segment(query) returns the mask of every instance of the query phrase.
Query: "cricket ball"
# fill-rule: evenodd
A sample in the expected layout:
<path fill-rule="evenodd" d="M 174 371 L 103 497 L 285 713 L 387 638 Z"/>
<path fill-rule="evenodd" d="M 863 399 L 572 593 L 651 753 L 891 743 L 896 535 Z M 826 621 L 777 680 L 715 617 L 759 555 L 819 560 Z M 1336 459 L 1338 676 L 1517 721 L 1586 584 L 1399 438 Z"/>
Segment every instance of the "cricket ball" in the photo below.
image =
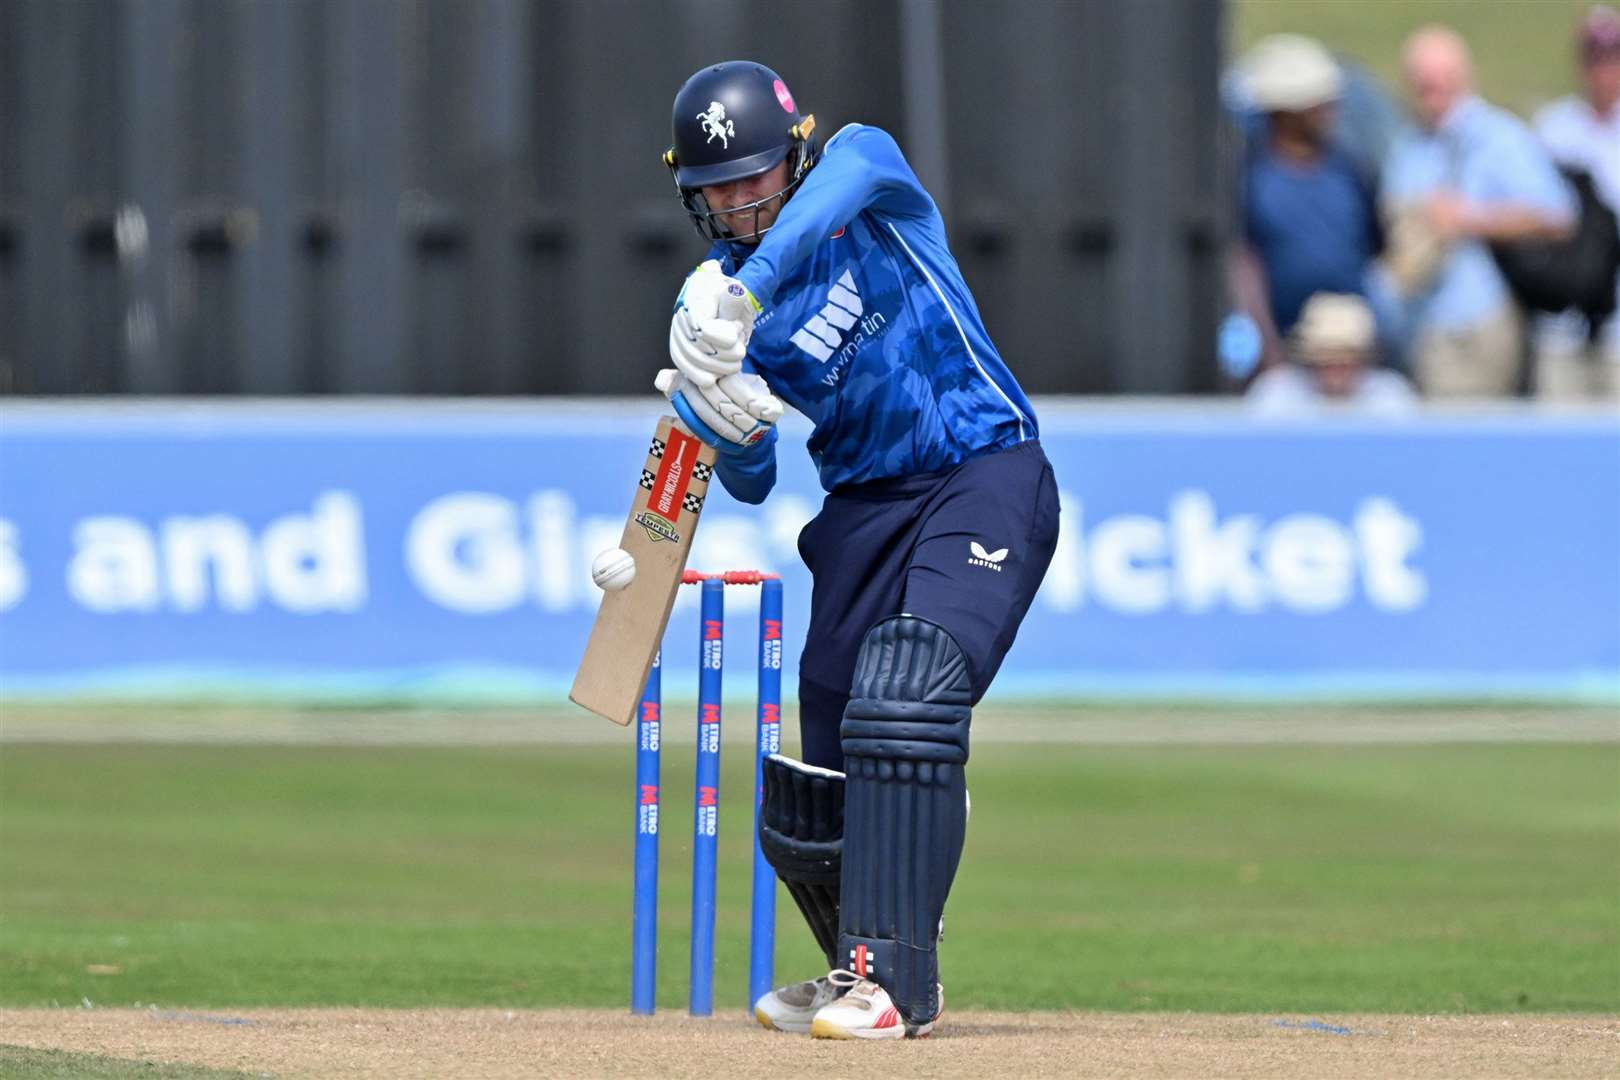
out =
<path fill-rule="evenodd" d="M 591 570 L 592 579 L 597 586 L 606 591 L 617 591 L 629 585 L 634 580 L 636 568 L 633 556 L 621 548 L 613 548 L 601 552 L 593 562 Z"/>

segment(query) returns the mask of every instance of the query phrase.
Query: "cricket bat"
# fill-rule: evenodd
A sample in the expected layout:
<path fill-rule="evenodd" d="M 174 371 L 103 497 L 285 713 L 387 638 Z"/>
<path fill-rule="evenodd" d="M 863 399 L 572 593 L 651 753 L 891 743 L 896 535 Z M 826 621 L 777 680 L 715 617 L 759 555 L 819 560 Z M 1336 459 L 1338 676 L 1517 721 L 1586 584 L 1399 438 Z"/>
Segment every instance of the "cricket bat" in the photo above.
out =
<path fill-rule="evenodd" d="M 619 546 L 635 559 L 635 577 L 622 590 L 605 591 L 569 696 L 575 703 L 623 726 L 633 721 L 679 588 L 715 462 L 715 451 L 693 435 L 672 416 L 659 418 Z"/>

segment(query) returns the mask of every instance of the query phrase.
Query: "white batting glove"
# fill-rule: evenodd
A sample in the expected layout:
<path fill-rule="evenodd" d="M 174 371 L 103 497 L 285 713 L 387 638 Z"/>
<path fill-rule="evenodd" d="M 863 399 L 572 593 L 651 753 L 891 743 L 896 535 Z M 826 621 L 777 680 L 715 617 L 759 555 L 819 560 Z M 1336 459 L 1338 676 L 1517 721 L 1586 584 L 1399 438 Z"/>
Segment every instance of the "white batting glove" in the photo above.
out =
<path fill-rule="evenodd" d="M 742 283 L 724 274 L 717 260 L 707 260 L 689 276 L 678 298 L 672 319 L 669 343 L 671 360 L 691 384 L 702 389 L 712 388 L 719 377 L 738 375 L 760 306 Z"/>
<path fill-rule="evenodd" d="M 770 392 L 763 378 L 755 374 L 738 374 L 721 377 L 713 388 L 705 389 L 692 385 L 677 369 L 662 369 L 655 378 L 655 386 L 673 402 L 684 404 L 705 427 L 720 439 L 746 447 L 759 441 L 782 414 L 782 402 Z"/>
<path fill-rule="evenodd" d="M 722 401 L 734 405 L 754 420 L 767 424 L 773 424 L 782 416 L 784 409 L 781 400 L 771 393 L 765 380 L 757 374 L 748 373 L 719 377 L 714 391 L 706 391 L 703 395 L 718 407 Z"/>

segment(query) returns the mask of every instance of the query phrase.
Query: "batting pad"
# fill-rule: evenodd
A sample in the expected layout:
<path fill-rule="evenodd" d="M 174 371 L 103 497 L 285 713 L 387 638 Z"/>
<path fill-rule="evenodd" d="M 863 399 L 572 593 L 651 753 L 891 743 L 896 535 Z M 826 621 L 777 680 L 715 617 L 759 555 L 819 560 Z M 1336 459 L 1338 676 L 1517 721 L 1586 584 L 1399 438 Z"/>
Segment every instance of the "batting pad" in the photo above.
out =
<path fill-rule="evenodd" d="M 943 909 L 960 860 L 966 825 L 965 774 L 972 688 L 964 655 L 948 631 L 931 621 L 903 614 L 877 623 L 865 637 L 840 731 L 846 764 L 844 866 L 840 895 L 838 964 L 882 985 L 908 1023 L 926 1023 L 938 1016 L 937 936 Z"/>
<path fill-rule="evenodd" d="M 763 765 L 764 789 L 759 822 L 760 848 L 799 907 L 830 967 L 835 967 L 844 824 L 845 774 L 812 766 L 781 755 L 769 755 Z"/>

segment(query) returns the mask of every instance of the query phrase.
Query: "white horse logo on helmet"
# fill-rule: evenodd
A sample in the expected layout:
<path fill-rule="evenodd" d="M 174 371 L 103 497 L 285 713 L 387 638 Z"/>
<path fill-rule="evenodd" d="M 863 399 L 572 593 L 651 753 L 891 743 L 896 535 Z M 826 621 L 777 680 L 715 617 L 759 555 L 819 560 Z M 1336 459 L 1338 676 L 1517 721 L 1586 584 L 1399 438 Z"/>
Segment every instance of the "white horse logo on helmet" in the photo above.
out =
<path fill-rule="evenodd" d="M 729 148 L 729 138 L 735 134 L 733 121 L 726 119 L 724 104 L 712 100 L 707 110 L 698 114 L 696 118 L 702 122 L 703 129 L 708 135 L 706 143 L 719 136 L 722 140 L 723 148 Z"/>

